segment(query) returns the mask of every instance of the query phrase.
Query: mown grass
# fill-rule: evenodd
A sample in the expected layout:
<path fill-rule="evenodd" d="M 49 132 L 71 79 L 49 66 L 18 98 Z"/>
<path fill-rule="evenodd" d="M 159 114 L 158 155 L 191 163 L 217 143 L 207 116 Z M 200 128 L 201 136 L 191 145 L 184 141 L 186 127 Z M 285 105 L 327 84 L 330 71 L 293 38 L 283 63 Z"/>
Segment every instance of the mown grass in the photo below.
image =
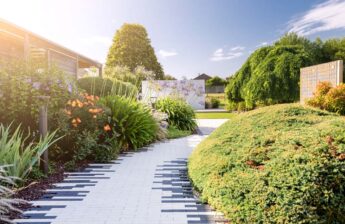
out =
<path fill-rule="evenodd" d="M 287 104 L 267 107 L 240 114 L 227 122 L 215 131 L 194 150 L 188 164 L 189 175 L 195 188 L 201 193 L 202 200 L 225 213 L 232 223 L 345 223 L 345 207 L 343 202 L 345 198 L 345 118 L 335 114 L 294 104 Z"/>
<path fill-rule="evenodd" d="M 173 126 L 169 126 L 167 136 L 168 139 L 172 139 L 184 137 L 188 136 L 192 134 L 192 131 L 188 130 L 180 130 Z"/>
<path fill-rule="evenodd" d="M 214 113 L 196 113 L 196 118 L 199 119 L 228 119 L 233 118 L 238 114 L 233 113 L 223 112 L 224 113 L 220 112 L 216 112 Z"/>

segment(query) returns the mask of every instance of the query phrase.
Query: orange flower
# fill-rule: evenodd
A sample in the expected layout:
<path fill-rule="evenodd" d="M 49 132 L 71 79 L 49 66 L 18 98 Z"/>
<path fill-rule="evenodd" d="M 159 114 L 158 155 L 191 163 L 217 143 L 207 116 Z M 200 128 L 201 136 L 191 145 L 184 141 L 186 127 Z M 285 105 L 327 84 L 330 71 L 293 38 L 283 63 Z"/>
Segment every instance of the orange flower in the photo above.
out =
<path fill-rule="evenodd" d="M 111 126 L 110 128 L 109 124 L 106 124 L 104 127 L 104 131 L 108 132 L 109 131 L 111 130 Z"/>
<path fill-rule="evenodd" d="M 99 98 L 97 95 L 95 98 L 98 102 Z"/>
<path fill-rule="evenodd" d="M 72 119 L 72 124 L 76 124 L 77 122 L 77 120 L 76 119 Z"/>
<path fill-rule="evenodd" d="M 72 101 L 71 106 L 74 107 L 75 107 L 77 103 L 75 102 L 77 101 Z"/>
<path fill-rule="evenodd" d="M 67 105 L 71 105 L 71 100 L 68 100 Z"/>
<path fill-rule="evenodd" d="M 93 115 L 93 118 L 96 119 L 97 117 L 97 115 Z"/>
<path fill-rule="evenodd" d="M 81 123 L 81 121 L 79 117 L 77 117 L 76 120 L 77 123 Z"/>
<path fill-rule="evenodd" d="M 81 102 L 79 102 L 78 105 L 79 108 L 81 108 L 85 105 Z"/>
<path fill-rule="evenodd" d="M 71 111 L 67 110 L 65 110 L 65 112 L 67 115 L 71 115 L 72 114 Z"/>

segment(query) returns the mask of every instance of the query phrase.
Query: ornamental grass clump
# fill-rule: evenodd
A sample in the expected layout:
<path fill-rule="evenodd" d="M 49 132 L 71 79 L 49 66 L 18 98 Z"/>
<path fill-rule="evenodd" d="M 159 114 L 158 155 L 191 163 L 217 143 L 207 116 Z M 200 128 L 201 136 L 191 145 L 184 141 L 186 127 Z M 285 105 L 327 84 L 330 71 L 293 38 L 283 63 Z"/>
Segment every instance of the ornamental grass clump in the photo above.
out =
<path fill-rule="evenodd" d="M 266 107 L 240 114 L 226 123 L 215 131 L 194 150 L 188 164 L 189 175 L 196 189 L 201 192 L 202 199 L 209 204 L 225 213 L 231 223 L 345 223 L 345 119 L 339 115 L 295 104 L 287 104 Z"/>
<path fill-rule="evenodd" d="M 152 142 L 156 139 L 158 128 L 158 123 L 151 113 L 151 109 L 143 104 L 132 99 L 126 98 L 119 96 L 108 96 L 100 99 L 100 103 L 109 108 L 111 111 L 110 115 L 111 123 L 110 127 L 113 129 L 116 134 L 117 141 L 123 150 L 133 149 L 135 150 Z"/>
<path fill-rule="evenodd" d="M 174 98 L 169 97 L 162 99 L 158 100 L 157 104 L 156 105 L 156 109 L 165 113 L 168 114 L 168 121 L 169 125 L 171 125 L 181 130 L 185 130 L 194 131 L 197 126 L 195 120 L 195 113 L 192 107 L 185 101 L 181 99 L 177 98 Z"/>
<path fill-rule="evenodd" d="M 36 142 L 30 140 L 31 135 L 24 136 L 19 125 L 13 132 L 11 126 L 5 126 L 2 124 L 0 124 L 0 165 L 6 165 L 11 164 L 11 166 L 6 167 L 6 171 L 9 176 L 17 177 L 23 179 L 28 175 L 34 165 L 40 160 L 40 156 L 54 143 L 60 139 L 55 137 L 55 132 L 49 134 L 45 137 Z"/>
<path fill-rule="evenodd" d="M 7 171 L 10 166 L 9 165 L 5 166 L 4 165 L 0 165 L 0 222 L 3 223 L 12 223 L 8 216 L 10 212 L 16 212 L 20 213 L 23 212 L 15 207 L 15 206 L 21 203 L 25 203 L 26 201 L 19 199 L 14 199 L 10 197 L 15 193 L 11 190 L 11 187 L 14 187 L 16 178 L 9 176 L 8 175 Z"/>

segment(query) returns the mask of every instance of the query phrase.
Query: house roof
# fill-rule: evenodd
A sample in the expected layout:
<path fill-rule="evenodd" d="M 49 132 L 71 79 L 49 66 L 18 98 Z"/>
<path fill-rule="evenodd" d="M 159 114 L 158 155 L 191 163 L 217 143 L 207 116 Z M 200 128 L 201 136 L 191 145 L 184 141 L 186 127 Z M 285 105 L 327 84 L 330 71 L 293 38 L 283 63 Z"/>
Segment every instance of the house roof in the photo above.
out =
<path fill-rule="evenodd" d="M 212 77 L 204 73 L 202 74 L 201 74 L 194 78 L 194 80 L 207 80 L 212 78 Z"/>
<path fill-rule="evenodd" d="M 36 43 L 38 43 L 46 48 L 50 48 L 67 55 L 73 57 L 77 58 L 81 61 L 91 64 L 97 67 L 102 67 L 101 63 L 95 60 L 89 58 L 81 54 L 67 48 L 61 45 L 47 39 L 43 37 L 25 29 L 5 20 L 1 18 L 0 19 L 0 34 L 3 33 L 10 35 L 18 39 L 22 39 L 24 41 L 25 37 L 27 36 Z"/>

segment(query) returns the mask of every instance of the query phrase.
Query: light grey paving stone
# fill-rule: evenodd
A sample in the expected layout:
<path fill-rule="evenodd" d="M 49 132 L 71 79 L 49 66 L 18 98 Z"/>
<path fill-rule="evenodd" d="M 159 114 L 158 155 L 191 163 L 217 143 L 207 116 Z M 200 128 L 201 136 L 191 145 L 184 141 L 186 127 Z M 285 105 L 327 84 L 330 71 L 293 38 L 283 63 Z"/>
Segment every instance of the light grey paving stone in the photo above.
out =
<path fill-rule="evenodd" d="M 61 183 L 54 184 L 53 188 L 48 190 L 44 197 L 31 203 L 38 207 L 25 212 L 26 219 L 14 220 L 18 223 L 67 224 L 81 223 L 86 224 L 175 224 L 202 223 L 212 223 L 218 214 L 198 202 L 192 194 L 186 168 L 188 157 L 195 147 L 213 130 L 227 120 L 204 119 L 197 121 L 199 128 L 199 135 L 194 135 L 178 139 L 156 143 L 139 152 L 123 154 L 116 160 L 106 164 L 91 164 L 83 172 L 68 172 L 68 177 Z"/>

